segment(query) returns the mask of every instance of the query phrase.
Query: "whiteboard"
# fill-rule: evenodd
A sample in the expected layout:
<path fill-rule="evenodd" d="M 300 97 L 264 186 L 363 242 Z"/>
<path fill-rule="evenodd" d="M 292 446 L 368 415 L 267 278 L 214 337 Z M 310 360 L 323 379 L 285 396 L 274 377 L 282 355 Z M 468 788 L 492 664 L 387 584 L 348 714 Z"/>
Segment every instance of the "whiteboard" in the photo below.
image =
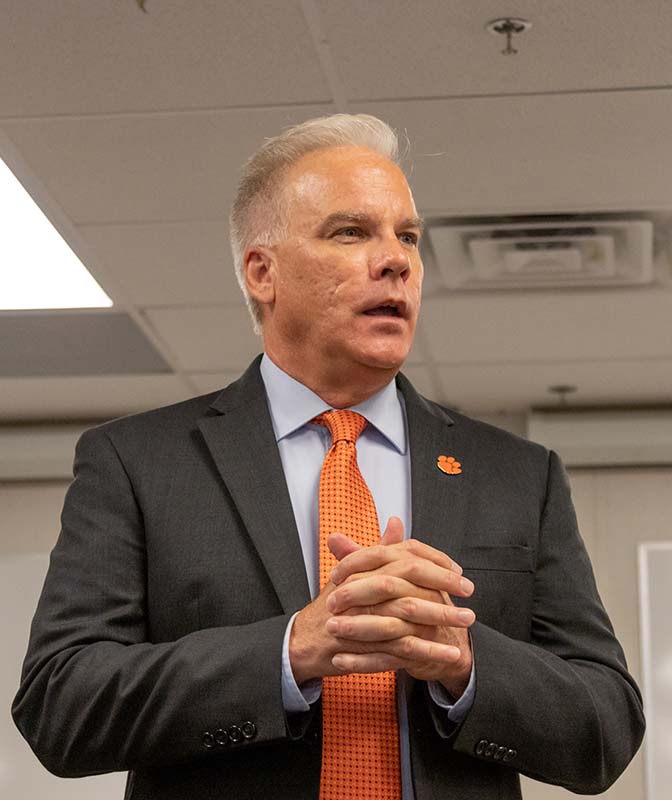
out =
<path fill-rule="evenodd" d="M 122 800 L 124 793 L 125 773 L 74 779 L 63 779 L 52 775 L 43 768 L 17 730 L 8 712 L 19 683 L 21 666 L 26 650 L 30 625 L 48 565 L 48 556 L 44 554 L 0 555 L 0 606 L 3 610 L 0 623 L 0 639 L 2 646 L 0 657 L 0 766 L 0 797 L 7 800 L 33 800 L 44 797 L 54 800 Z"/>
<path fill-rule="evenodd" d="M 645 748 L 646 800 L 668 800 L 672 790 L 672 616 L 672 542 L 642 543 L 638 549 L 640 592 L 640 618 L 643 688 L 647 726 Z"/>

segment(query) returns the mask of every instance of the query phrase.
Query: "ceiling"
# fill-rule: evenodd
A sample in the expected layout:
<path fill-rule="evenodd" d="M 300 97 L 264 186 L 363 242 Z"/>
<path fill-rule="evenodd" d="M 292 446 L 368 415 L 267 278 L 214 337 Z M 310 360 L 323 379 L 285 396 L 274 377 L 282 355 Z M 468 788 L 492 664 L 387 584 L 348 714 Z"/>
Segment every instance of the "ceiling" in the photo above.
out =
<path fill-rule="evenodd" d="M 453 0 L 344 0 L 146 1 L 144 14 L 137 1 L 25 0 L 0 6 L 0 153 L 113 300 L 113 309 L 97 312 L 0 312 L 0 421 L 106 417 L 167 403 L 224 386 L 260 351 L 233 275 L 226 220 L 240 164 L 269 136 L 302 119 L 337 111 L 374 113 L 408 134 L 412 147 L 408 170 L 420 212 L 429 217 L 626 212 L 664 218 L 672 209 L 672 48 L 672 6 L 665 0 Z M 665 229 L 657 232 L 655 280 L 638 287 L 442 292 L 429 280 L 419 331 L 406 372 L 423 393 L 476 414 L 513 413 L 553 401 L 548 386 L 574 385 L 577 404 L 668 404 L 672 395 L 672 281 Z M 511 14 L 530 20 L 532 31 L 514 40 L 518 55 L 502 55 L 505 42 L 484 30 L 489 20 Z"/>

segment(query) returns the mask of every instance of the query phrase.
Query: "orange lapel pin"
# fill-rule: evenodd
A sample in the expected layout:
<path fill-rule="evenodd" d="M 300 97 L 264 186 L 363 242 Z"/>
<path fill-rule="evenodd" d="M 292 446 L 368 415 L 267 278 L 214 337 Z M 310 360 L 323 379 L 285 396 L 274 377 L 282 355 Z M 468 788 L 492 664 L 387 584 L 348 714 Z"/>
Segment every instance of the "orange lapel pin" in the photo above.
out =
<path fill-rule="evenodd" d="M 439 455 L 437 462 L 437 467 L 443 472 L 449 475 L 462 474 L 461 463 L 452 456 Z"/>

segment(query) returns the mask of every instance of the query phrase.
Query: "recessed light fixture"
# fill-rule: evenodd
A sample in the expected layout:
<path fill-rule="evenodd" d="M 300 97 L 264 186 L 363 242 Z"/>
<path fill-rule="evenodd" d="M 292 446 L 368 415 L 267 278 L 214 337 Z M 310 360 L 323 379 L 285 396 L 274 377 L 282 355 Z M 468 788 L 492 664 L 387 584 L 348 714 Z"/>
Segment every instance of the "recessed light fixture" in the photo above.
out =
<path fill-rule="evenodd" d="M 0 310 L 111 307 L 112 302 L 4 162 L 0 158 Z"/>

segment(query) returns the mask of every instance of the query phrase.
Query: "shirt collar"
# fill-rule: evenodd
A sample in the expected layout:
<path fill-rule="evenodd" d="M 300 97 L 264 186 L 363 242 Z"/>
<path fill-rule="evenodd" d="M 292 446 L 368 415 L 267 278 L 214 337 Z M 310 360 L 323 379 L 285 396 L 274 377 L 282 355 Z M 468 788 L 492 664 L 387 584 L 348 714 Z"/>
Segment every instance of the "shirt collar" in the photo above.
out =
<path fill-rule="evenodd" d="M 314 418 L 331 407 L 314 392 L 279 368 L 265 353 L 261 362 L 260 369 L 266 392 L 276 441 L 280 441 L 308 423 Z M 405 415 L 402 398 L 393 379 L 378 393 L 361 403 L 350 408 L 363 415 L 401 454 L 406 454 L 407 442 Z"/>

